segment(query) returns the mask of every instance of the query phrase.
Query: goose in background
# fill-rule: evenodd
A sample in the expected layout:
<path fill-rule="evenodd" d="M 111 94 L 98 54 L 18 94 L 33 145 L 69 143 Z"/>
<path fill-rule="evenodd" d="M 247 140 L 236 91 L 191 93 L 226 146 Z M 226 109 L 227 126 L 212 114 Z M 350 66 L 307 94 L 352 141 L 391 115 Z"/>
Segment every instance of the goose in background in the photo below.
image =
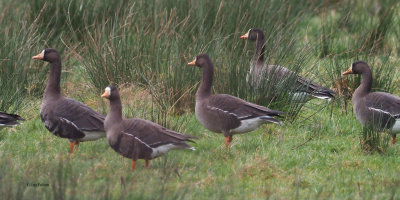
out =
<path fill-rule="evenodd" d="M 259 87 L 265 79 L 272 78 L 277 81 L 291 81 L 287 84 L 292 85 L 294 92 L 293 96 L 293 100 L 298 101 L 307 101 L 313 98 L 316 98 L 329 100 L 335 97 L 335 92 L 325 87 L 319 85 L 298 75 L 292 71 L 282 66 L 274 65 L 269 65 L 264 63 L 265 45 L 265 37 L 263 32 L 259 29 L 254 28 L 249 30 L 246 34 L 240 36 L 240 39 L 247 39 L 255 42 L 255 53 L 250 63 L 250 69 L 246 77 L 246 80 L 249 85 L 255 87 Z"/>

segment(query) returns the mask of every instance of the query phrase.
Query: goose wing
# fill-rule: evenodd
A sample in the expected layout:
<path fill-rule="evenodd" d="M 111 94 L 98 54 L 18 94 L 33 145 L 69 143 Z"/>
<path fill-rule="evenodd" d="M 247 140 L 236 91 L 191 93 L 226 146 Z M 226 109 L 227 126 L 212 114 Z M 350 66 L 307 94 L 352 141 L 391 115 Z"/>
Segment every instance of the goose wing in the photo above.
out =
<path fill-rule="evenodd" d="M 123 121 L 121 125 L 122 127 L 122 133 L 129 135 L 133 137 L 140 142 L 151 148 L 156 148 L 160 146 L 168 144 L 172 144 L 186 148 L 190 148 L 192 147 L 185 142 L 193 142 L 192 138 L 193 140 L 198 138 L 193 136 L 179 133 L 165 128 L 155 123 L 141 119 L 134 118 L 128 119 Z"/>
<path fill-rule="evenodd" d="M 233 119 L 242 120 L 247 119 L 264 116 L 270 116 L 270 117 L 282 115 L 286 113 L 280 111 L 274 110 L 255 104 L 248 102 L 236 97 L 230 95 L 224 94 L 219 94 L 211 96 L 208 100 L 208 105 L 209 109 L 219 111 L 223 115 L 228 116 Z"/>
<path fill-rule="evenodd" d="M 104 132 L 104 128 L 103 124 L 105 117 L 91 109 L 82 103 L 72 99 L 68 98 L 64 98 L 52 103 L 53 105 L 46 107 L 41 113 L 41 117 L 42 121 L 47 129 L 54 134 L 64 138 L 69 138 L 73 139 L 78 138 L 82 138 L 85 136 L 84 131 L 99 131 Z"/>

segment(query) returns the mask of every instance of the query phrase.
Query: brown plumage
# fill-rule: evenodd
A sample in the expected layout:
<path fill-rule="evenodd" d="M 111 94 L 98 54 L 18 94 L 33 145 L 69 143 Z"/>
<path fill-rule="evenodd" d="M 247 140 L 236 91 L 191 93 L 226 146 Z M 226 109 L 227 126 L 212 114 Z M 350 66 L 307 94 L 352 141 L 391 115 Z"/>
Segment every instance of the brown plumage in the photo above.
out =
<path fill-rule="evenodd" d="M 185 142 L 193 142 L 192 139 L 196 139 L 196 137 L 179 133 L 165 128 L 153 122 L 137 118 L 123 119 L 122 116 L 122 107 L 119 93 L 116 87 L 110 86 L 105 89 L 105 93 L 101 96 L 110 100 L 110 110 L 106 117 L 104 125 L 107 134 L 107 138 L 110 145 L 114 150 L 123 156 L 132 159 L 132 172 L 138 159 L 142 159 L 146 160 L 146 166 L 148 166 L 148 161 L 163 155 L 174 149 L 190 149 L 194 150 L 195 149 Z"/>
<path fill-rule="evenodd" d="M 251 41 L 255 41 L 255 53 L 250 63 L 250 69 L 247 75 L 246 80 L 249 85 L 257 87 L 266 79 L 271 79 L 275 78 L 277 82 L 278 81 L 289 81 L 288 84 L 292 86 L 293 94 L 293 99 L 297 101 L 308 101 L 313 97 L 321 99 L 332 99 L 336 94 L 335 92 L 325 87 L 319 85 L 298 75 L 292 71 L 282 66 L 264 64 L 265 44 L 265 37 L 263 32 L 259 29 L 250 29 L 247 33 L 241 36 L 240 39 L 247 39 Z"/>
<path fill-rule="evenodd" d="M 42 121 L 47 129 L 56 136 L 63 138 L 68 138 L 70 141 L 70 151 L 73 152 L 75 144 L 76 146 L 79 142 L 95 140 L 105 136 L 105 132 L 103 124 L 105 116 L 94 111 L 82 103 L 72 99 L 62 96 L 60 91 L 61 65 L 61 59 L 58 53 L 55 49 L 47 48 L 41 53 L 33 57 L 33 59 L 37 59 L 49 62 L 51 64 L 49 77 L 43 97 L 40 113 Z"/>
<path fill-rule="evenodd" d="M 209 130 L 218 133 L 223 133 L 225 137 L 225 145 L 228 147 L 232 139 L 233 134 L 250 132 L 256 129 L 263 124 L 270 123 L 274 123 L 281 124 L 281 122 L 273 117 L 275 117 L 284 114 L 283 112 L 274 110 L 242 100 L 242 99 L 226 94 L 212 94 L 211 90 L 213 78 L 213 65 L 208 55 L 207 54 L 203 54 L 196 57 L 196 59 L 188 64 L 193 66 L 195 65 L 201 67 L 203 71 L 202 80 L 196 94 L 196 102 L 195 113 L 197 118 L 202 125 Z"/>
<path fill-rule="evenodd" d="M 352 74 L 362 74 L 362 80 L 360 85 L 353 94 L 352 99 L 353 107 L 355 115 L 359 122 L 363 125 L 372 125 L 379 130 L 383 131 L 384 129 L 388 129 L 393 138 L 392 143 L 395 144 L 396 140 L 396 134 L 400 132 L 400 98 L 389 93 L 381 92 L 371 92 L 372 82 L 372 73 L 368 64 L 363 61 L 358 61 L 353 63 L 351 67 L 347 71 L 343 73 L 343 75 Z"/>

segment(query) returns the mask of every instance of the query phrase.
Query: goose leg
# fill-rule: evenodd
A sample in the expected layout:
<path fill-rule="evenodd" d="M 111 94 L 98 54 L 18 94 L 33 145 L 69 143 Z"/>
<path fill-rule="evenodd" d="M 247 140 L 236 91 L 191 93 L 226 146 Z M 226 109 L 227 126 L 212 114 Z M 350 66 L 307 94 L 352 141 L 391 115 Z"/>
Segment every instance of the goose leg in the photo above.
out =
<path fill-rule="evenodd" d="M 149 160 L 145 160 L 145 167 L 148 168 L 149 166 Z"/>
<path fill-rule="evenodd" d="M 77 141 L 70 141 L 70 153 L 73 154 L 74 152 L 75 146 L 79 146 L 79 143 L 81 142 Z"/>
<path fill-rule="evenodd" d="M 396 141 L 396 134 L 393 134 L 392 137 L 392 144 L 395 145 Z"/>
<path fill-rule="evenodd" d="M 134 160 L 132 160 L 131 166 L 131 170 L 133 173 L 136 165 L 136 161 Z"/>
<path fill-rule="evenodd" d="M 232 136 L 225 136 L 225 147 L 226 145 L 227 149 L 232 141 Z"/>
<path fill-rule="evenodd" d="M 69 153 L 71 153 L 72 155 L 74 148 L 74 142 L 72 141 L 71 140 L 69 145 L 70 149 Z"/>

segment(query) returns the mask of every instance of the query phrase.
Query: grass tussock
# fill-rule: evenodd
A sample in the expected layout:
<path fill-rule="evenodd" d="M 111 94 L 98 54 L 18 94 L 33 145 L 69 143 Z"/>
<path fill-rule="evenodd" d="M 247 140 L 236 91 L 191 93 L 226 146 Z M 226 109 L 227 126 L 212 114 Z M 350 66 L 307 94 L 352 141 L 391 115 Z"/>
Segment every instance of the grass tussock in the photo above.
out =
<path fill-rule="evenodd" d="M 389 147 L 389 143 L 392 136 L 385 131 L 380 131 L 375 128 L 371 125 L 364 127 L 360 135 L 360 146 L 362 151 L 368 154 L 377 153 L 382 154 L 386 153 Z"/>

